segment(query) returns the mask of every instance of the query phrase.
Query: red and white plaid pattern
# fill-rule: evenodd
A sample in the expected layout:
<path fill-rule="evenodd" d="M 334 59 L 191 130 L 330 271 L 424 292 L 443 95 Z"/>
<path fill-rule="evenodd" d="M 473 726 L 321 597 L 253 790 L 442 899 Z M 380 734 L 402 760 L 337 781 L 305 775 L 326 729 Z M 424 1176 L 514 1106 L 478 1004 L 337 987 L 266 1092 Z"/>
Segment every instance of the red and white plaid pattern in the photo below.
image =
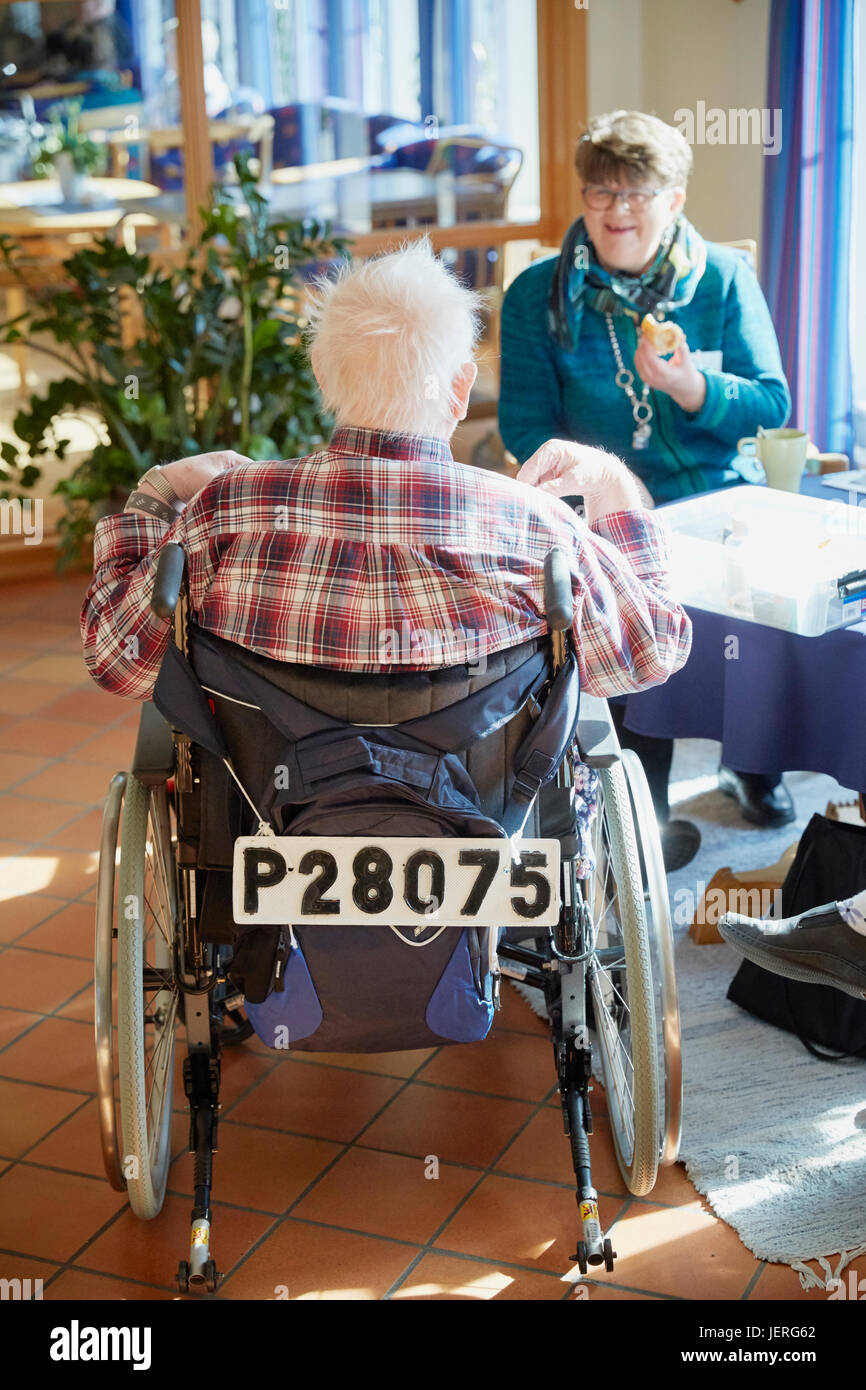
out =
<path fill-rule="evenodd" d="M 208 484 L 172 525 L 135 512 L 105 518 L 96 528 L 94 574 L 80 614 L 85 660 L 98 685 L 139 700 L 151 694 L 172 626 L 151 614 L 149 603 L 156 564 L 164 543 L 177 540 L 187 552 L 192 619 L 214 634 L 278 661 L 365 672 L 461 665 L 544 634 L 543 563 L 551 547 L 562 547 L 572 558 L 576 642 L 583 690 L 604 696 L 660 684 L 684 664 L 690 647 L 691 621 L 667 593 L 668 553 L 664 524 L 650 512 L 617 512 L 588 527 L 561 502 L 529 486 L 456 462 L 443 440 L 340 427 L 326 451 L 298 460 L 240 466 Z"/>

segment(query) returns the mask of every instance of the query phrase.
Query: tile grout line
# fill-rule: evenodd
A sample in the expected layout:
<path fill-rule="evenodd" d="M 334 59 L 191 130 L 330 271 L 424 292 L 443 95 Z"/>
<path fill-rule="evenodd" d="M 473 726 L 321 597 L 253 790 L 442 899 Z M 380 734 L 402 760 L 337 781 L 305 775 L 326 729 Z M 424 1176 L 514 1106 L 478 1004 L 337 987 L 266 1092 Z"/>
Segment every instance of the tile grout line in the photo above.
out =
<path fill-rule="evenodd" d="M 536 1116 L 543 1111 L 552 1095 L 559 1088 L 554 1086 L 547 1091 L 524 1122 L 508 1141 L 497 1153 L 492 1161 L 480 1174 L 477 1180 L 464 1195 L 437 1229 L 433 1232 L 415 1258 L 383 1295 L 383 1301 L 390 1301 L 393 1294 L 398 1291 L 426 1253 L 431 1253 L 434 1248 L 433 1244 L 444 1232 L 458 1213 L 478 1190 L 487 1177 L 491 1175 L 493 1165 L 501 1159 L 512 1144 L 527 1127 Z"/>
<path fill-rule="evenodd" d="M 343 1148 L 308 1185 L 277 1219 L 277 1224 L 274 1229 L 267 1232 L 246 1252 L 225 1277 L 226 1281 L 236 1273 L 261 1246 L 270 1235 L 287 1221 L 298 1204 L 308 1196 L 331 1169 L 337 1165 L 355 1145 L 358 1138 L 388 1107 L 410 1084 L 424 1063 L 420 1063 L 416 1070 L 403 1080 L 404 1084 L 397 1089 L 352 1139 L 346 1142 Z M 273 1074 L 274 1068 L 267 1075 Z M 262 1083 L 264 1076 L 257 1085 Z"/>
<path fill-rule="evenodd" d="M 16 845 L 20 845 L 20 854 L 14 857 L 26 858 L 31 857 L 31 851 L 53 847 L 49 844 L 53 837 L 64 832 L 86 818 L 94 811 L 102 808 L 105 798 L 98 802 L 88 804 L 80 803 L 64 803 L 76 808 L 78 812 L 62 823 L 42 839 L 26 841 L 13 841 Z M 87 853 L 87 850 L 71 850 L 67 847 L 55 847 L 61 852 Z M 42 797 L 29 798 L 37 803 L 53 804 L 48 798 Z M 2 797 L 12 794 L 12 788 L 0 792 L 0 810 L 2 810 Z M 99 764 L 89 764 L 94 767 Z"/>
<path fill-rule="evenodd" d="M 766 1266 L 766 1261 L 760 1261 L 748 1282 L 744 1291 L 740 1297 L 740 1301 L 748 1301 L 750 1295 L 762 1273 Z"/>
<path fill-rule="evenodd" d="M 526 1104 L 522 1097 L 498 1096 L 494 1093 L 474 1091 L 469 1088 L 457 1087 L 426 1081 L 422 1074 L 428 1063 L 432 1063 L 440 1048 L 432 1056 L 424 1059 L 408 1077 L 399 1078 L 403 1083 L 397 1090 L 364 1125 L 354 1139 L 345 1144 L 340 1153 L 336 1154 L 326 1166 L 312 1181 L 277 1220 L 277 1226 L 268 1231 L 268 1235 L 288 1218 L 299 1202 L 305 1198 L 331 1169 L 338 1162 L 354 1147 L 361 1149 L 366 1152 L 378 1152 L 393 1153 L 402 1157 L 418 1157 L 414 1155 L 403 1155 L 399 1151 L 370 1149 L 358 1142 L 368 1130 L 413 1082 L 431 1088 L 445 1091 L 454 1090 L 491 1099 L 499 1099 Z M 498 1162 L 535 1117 L 545 1109 L 551 1094 L 555 1093 L 555 1088 L 540 1101 L 526 1118 L 524 1122 L 511 1136 L 502 1149 L 486 1168 L 480 1169 L 480 1179 L 462 1199 L 419 1252 L 412 1264 L 403 1274 L 392 1289 L 399 1288 L 423 1256 L 432 1249 L 432 1243 L 447 1226 L 471 1195 L 476 1191 L 486 1176 L 501 1176 L 520 1181 L 533 1181 L 543 1183 L 548 1181 L 543 1179 L 531 1179 L 524 1175 L 512 1174 L 506 1170 L 494 1169 L 493 1164 Z M 36 955 L 39 949 L 20 944 L 33 932 L 53 919 L 68 906 L 81 901 L 90 890 L 90 884 L 77 897 L 68 899 L 58 899 L 59 906 L 55 912 L 51 913 L 41 922 L 35 924 L 14 941 L 3 944 L 3 948 L 17 946 Z M 92 1092 L 85 1093 L 54 1087 L 48 1089 L 56 1089 L 71 1095 L 81 1095 L 82 1103 L 43 1135 L 21 1155 L 16 1159 L 10 1160 L 12 1164 L 26 1159 L 27 1154 L 69 1120 L 79 1114 L 93 1096 Z M 54 835 L 62 833 L 63 829 L 77 823 L 90 814 L 93 809 L 98 809 L 98 803 L 69 803 L 81 809 L 79 814 L 72 816 L 53 832 Z M 226 1113 L 227 1119 L 240 1103 L 251 1095 L 276 1069 L 276 1064 L 232 1102 Z M 58 1004 L 50 1014 L 42 1014 L 39 1023 L 47 1018 L 57 1017 L 60 1009 L 68 1007 L 69 1003 L 83 993 L 85 989 L 93 986 L 86 986 L 80 990 L 76 991 L 65 1000 Z M 499 1031 L 518 1036 L 532 1037 L 539 1035 L 503 1026 Z M 746 1297 L 763 1269 L 762 1264 L 754 1273 L 747 1289 L 742 1297 Z M 45 770 L 53 765 L 67 760 L 66 755 L 57 755 L 47 761 Z M 627 1200 L 617 1215 L 616 1221 L 620 1219 L 632 1203 Z M 12 1042 L 19 1041 L 39 1025 L 38 1021 Z M 13 793 L 25 785 L 23 778 L 21 782 L 13 784 L 8 790 Z M 46 843 L 50 836 L 43 841 L 31 841 L 29 845 L 30 850 Z M 84 746 L 89 742 L 98 738 L 101 734 L 92 734 L 79 745 Z M 113 1223 L 113 1218 L 90 1239 L 96 1238 Z M 270 1213 L 261 1212 L 256 1208 L 236 1208 L 240 1210 L 248 1210 L 261 1215 L 270 1215 Z M 465 1164 L 453 1164 L 449 1166 L 474 1169 L 475 1165 Z M 70 959 L 57 952 L 42 952 L 43 954 L 54 955 L 61 959 Z M 243 1121 L 235 1120 L 231 1122 L 246 1128 L 257 1128 L 254 1126 L 246 1126 Z M 9 1078 L 10 1081 L 18 1081 L 22 1084 L 28 1084 L 23 1078 Z M 557 1183 L 553 1185 L 571 1188 L 571 1184 Z M 673 1204 L 660 1204 L 671 1209 L 678 1209 Z M 335 1068 L 337 1070 L 352 1071 L 356 1068 Z M 232 1274 L 241 1267 L 240 1263 L 233 1267 Z M 294 1057 L 294 1061 L 302 1060 L 306 1062 L 306 1058 Z M 383 1073 L 365 1073 L 363 1075 L 383 1075 Z M 250 1251 L 241 1263 L 245 1263 L 246 1259 L 253 1252 Z M 65 754 L 73 754 L 75 750 L 69 749 Z M 76 1252 L 69 1264 L 73 1261 L 80 1252 Z M 119 716 L 116 724 L 126 716 Z M 74 959 L 87 959 L 84 957 L 70 957 Z M 321 1142 L 335 1142 L 332 1140 L 321 1140 Z M 26 1166 L 42 1166 L 30 1163 Z M 317 1063 L 306 1063 L 310 1065 L 322 1065 Z M 307 1138 L 314 1138 L 317 1136 L 301 1136 Z M 569 1290 L 565 1291 L 564 1297 L 568 1296 Z M 281 1134 L 289 1131 L 277 1130 Z M 389 1298 L 391 1290 L 384 1297 Z M 304 1220 L 295 1216 L 294 1220 Z M 91 1173 L 80 1176 L 93 1176 Z M 85 1249 L 88 1242 L 80 1248 Z M 267 1132 L 267 1127 L 260 1127 Z M 37 798 L 42 801 L 48 798 Z M 333 1229 L 344 1229 L 335 1226 Z M 365 1231 L 366 1235 L 374 1235 Z M 230 1207 L 234 1204 L 224 1204 Z M 601 1194 L 613 1196 L 615 1194 Z M 325 1066 L 334 1066 L 330 1063 Z M 517 1268 L 526 1268 L 518 1265 Z M 176 1194 L 182 1196 L 189 1194 Z M 65 721 L 71 723 L 75 721 Z M 276 1059 L 277 1064 L 280 1059 Z"/>
<path fill-rule="evenodd" d="M 76 1264 L 75 1260 L 80 1251 L 65 1262 L 0 1247 L 0 1253 L 17 1258 L 40 1261 L 59 1266 L 45 1284 L 46 1289 L 65 1272 L 83 1273 L 115 1282 L 132 1282 L 146 1288 L 177 1292 L 171 1284 L 156 1284 L 131 1275 L 122 1275 L 103 1269 Z M 561 1281 L 563 1277 L 554 1271 L 537 1269 L 508 1260 L 493 1260 L 489 1257 L 437 1246 L 431 1253 L 473 1264 L 489 1265 L 493 1263 L 505 1269 L 512 1269 L 518 1272 L 536 1274 L 550 1280 Z M 398 1245 L 415 1243 L 375 1233 L 359 1232 L 352 1228 L 342 1227 L 305 1218 L 293 1217 L 299 1224 L 347 1235 L 361 1235 L 384 1243 Z M 682 1301 L 680 1296 L 628 1285 L 610 1283 L 589 1279 L 591 1287 L 608 1288 L 640 1293 L 652 1298 L 673 1301 Z M 565 1289 L 564 1299 L 572 1292 L 572 1286 Z M 234 1266 L 233 1272 L 240 1266 Z"/>

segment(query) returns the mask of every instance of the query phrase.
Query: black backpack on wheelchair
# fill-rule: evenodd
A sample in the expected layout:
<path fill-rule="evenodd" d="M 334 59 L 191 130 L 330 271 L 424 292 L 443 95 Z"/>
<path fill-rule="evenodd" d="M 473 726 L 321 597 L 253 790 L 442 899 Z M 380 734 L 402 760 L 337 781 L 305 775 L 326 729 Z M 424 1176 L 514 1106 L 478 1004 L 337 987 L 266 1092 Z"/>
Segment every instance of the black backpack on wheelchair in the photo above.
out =
<path fill-rule="evenodd" d="M 573 652 L 551 681 L 545 644 L 527 643 L 519 663 L 465 699 L 401 723 L 363 726 L 318 711 L 288 691 L 285 667 L 193 628 L 189 635 L 189 659 L 175 646 L 166 653 L 153 701 L 168 722 L 206 752 L 200 775 L 200 823 L 196 828 L 200 868 L 206 870 L 202 915 L 206 922 L 232 922 L 229 875 L 238 839 L 249 838 L 242 848 L 245 891 L 253 917 L 285 865 L 267 826 L 281 836 L 370 838 L 372 859 L 356 876 L 355 896 L 370 916 L 356 925 L 276 923 L 233 926 L 231 975 L 257 1034 L 268 1046 L 313 1051 L 385 1051 L 482 1040 L 492 1024 L 498 977 L 496 932 L 467 925 L 455 933 L 438 911 L 446 868 L 435 852 L 406 865 L 410 898 L 419 899 L 421 878 L 430 881 L 423 898 L 430 924 L 382 929 L 382 893 L 391 893 L 392 864 L 383 865 L 382 837 L 501 839 L 520 832 L 536 793 L 553 775 L 574 739 L 578 706 L 578 673 Z M 485 814 L 473 777 L 457 756 L 531 707 L 537 715 L 516 749 L 499 816 Z M 326 846 L 302 856 L 317 875 L 310 887 L 313 903 L 327 895 L 335 869 Z M 520 893 L 530 932 L 547 885 L 535 875 L 535 892 Z M 515 887 L 529 872 L 532 849 L 521 852 Z M 432 679 L 419 673 L 415 684 L 430 684 Z"/>

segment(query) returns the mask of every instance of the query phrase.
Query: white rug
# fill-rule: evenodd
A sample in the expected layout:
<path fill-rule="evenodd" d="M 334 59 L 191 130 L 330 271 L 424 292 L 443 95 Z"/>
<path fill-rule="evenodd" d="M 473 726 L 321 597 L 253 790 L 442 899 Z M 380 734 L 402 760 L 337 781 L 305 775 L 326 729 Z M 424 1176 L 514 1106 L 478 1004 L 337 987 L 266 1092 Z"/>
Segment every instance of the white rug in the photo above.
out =
<path fill-rule="evenodd" d="M 696 899 L 717 870 L 726 865 L 738 870 L 773 864 L 799 835 L 814 812 L 824 812 L 828 800 L 849 801 L 853 795 L 828 776 L 804 773 L 786 774 L 785 780 L 797 807 L 797 822 L 780 830 L 760 830 L 744 823 L 734 802 L 716 790 L 719 745 L 703 739 L 677 742 L 671 780 L 674 814 L 695 821 L 702 831 L 702 846 L 694 862 L 668 879 L 675 930 L 684 1063 L 684 1120 L 681 1153 L 690 1180 L 758 1258 L 793 1265 L 804 1288 L 827 1285 L 855 1255 L 866 1252 L 866 1065 L 861 1061 L 825 1063 L 813 1058 L 795 1037 L 754 1019 L 724 997 L 741 958 L 727 945 L 695 946 L 687 934 Z M 825 1279 L 805 1266 L 805 1261 L 818 1259 Z"/>
<path fill-rule="evenodd" d="M 703 834 L 701 850 L 691 865 L 668 878 L 677 939 L 677 962 L 684 1054 L 684 1122 L 681 1154 L 692 1182 L 758 1258 L 794 1265 L 804 1287 L 824 1282 L 803 1264 L 818 1258 L 827 1278 L 836 1277 L 849 1260 L 866 1249 L 866 1065 L 860 1060 L 826 1063 L 813 1058 L 795 1037 L 754 1019 L 724 996 L 742 957 L 725 945 L 696 946 L 687 936 L 686 898 L 725 864 L 738 870 L 772 864 L 802 831 L 814 812 L 824 812 L 828 800 L 851 800 L 853 794 L 825 775 L 802 773 L 785 775 L 797 810 L 797 823 L 772 832 L 747 826 L 733 801 L 712 789 L 719 745 L 705 740 L 684 740 L 677 743 L 671 781 L 676 814 L 697 822 Z"/>

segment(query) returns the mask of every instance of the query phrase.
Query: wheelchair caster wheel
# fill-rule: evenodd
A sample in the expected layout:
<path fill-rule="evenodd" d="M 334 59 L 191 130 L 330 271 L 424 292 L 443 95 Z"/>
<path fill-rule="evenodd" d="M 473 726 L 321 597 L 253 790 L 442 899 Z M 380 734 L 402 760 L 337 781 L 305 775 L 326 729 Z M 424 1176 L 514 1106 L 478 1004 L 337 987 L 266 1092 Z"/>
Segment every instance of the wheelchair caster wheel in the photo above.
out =
<path fill-rule="evenodd" d="M 614 1268 L 614 1262 L 616 1258 L 616 1252 L 613 1252 L 611 1238 L 606 1238 L 603 1245 L 604 1261 L 606 1272 L 612 1272 Z"/>
<path fill-rule="evenodd" d="M 177 1287 L 181 1293 L 202 1292 L 215 1293 L 222 1277 L 217 1270 L 215 1261 L 211 1259 L 205 1263 L 203 1273 L 192 1281 L 190 1275 L 190 1265 L 188 1261 L 181 1261 L 178 1268 L 176 1279 Z"/>
<path fill-rule="evenodd" d="M 576 1254 L 573 1258 L 577 1260 L 580 1273 L 583 1275 L 587 1274 L 588 1270 L 587 1251 L 585 1241 L 579 1241 Z"/>

